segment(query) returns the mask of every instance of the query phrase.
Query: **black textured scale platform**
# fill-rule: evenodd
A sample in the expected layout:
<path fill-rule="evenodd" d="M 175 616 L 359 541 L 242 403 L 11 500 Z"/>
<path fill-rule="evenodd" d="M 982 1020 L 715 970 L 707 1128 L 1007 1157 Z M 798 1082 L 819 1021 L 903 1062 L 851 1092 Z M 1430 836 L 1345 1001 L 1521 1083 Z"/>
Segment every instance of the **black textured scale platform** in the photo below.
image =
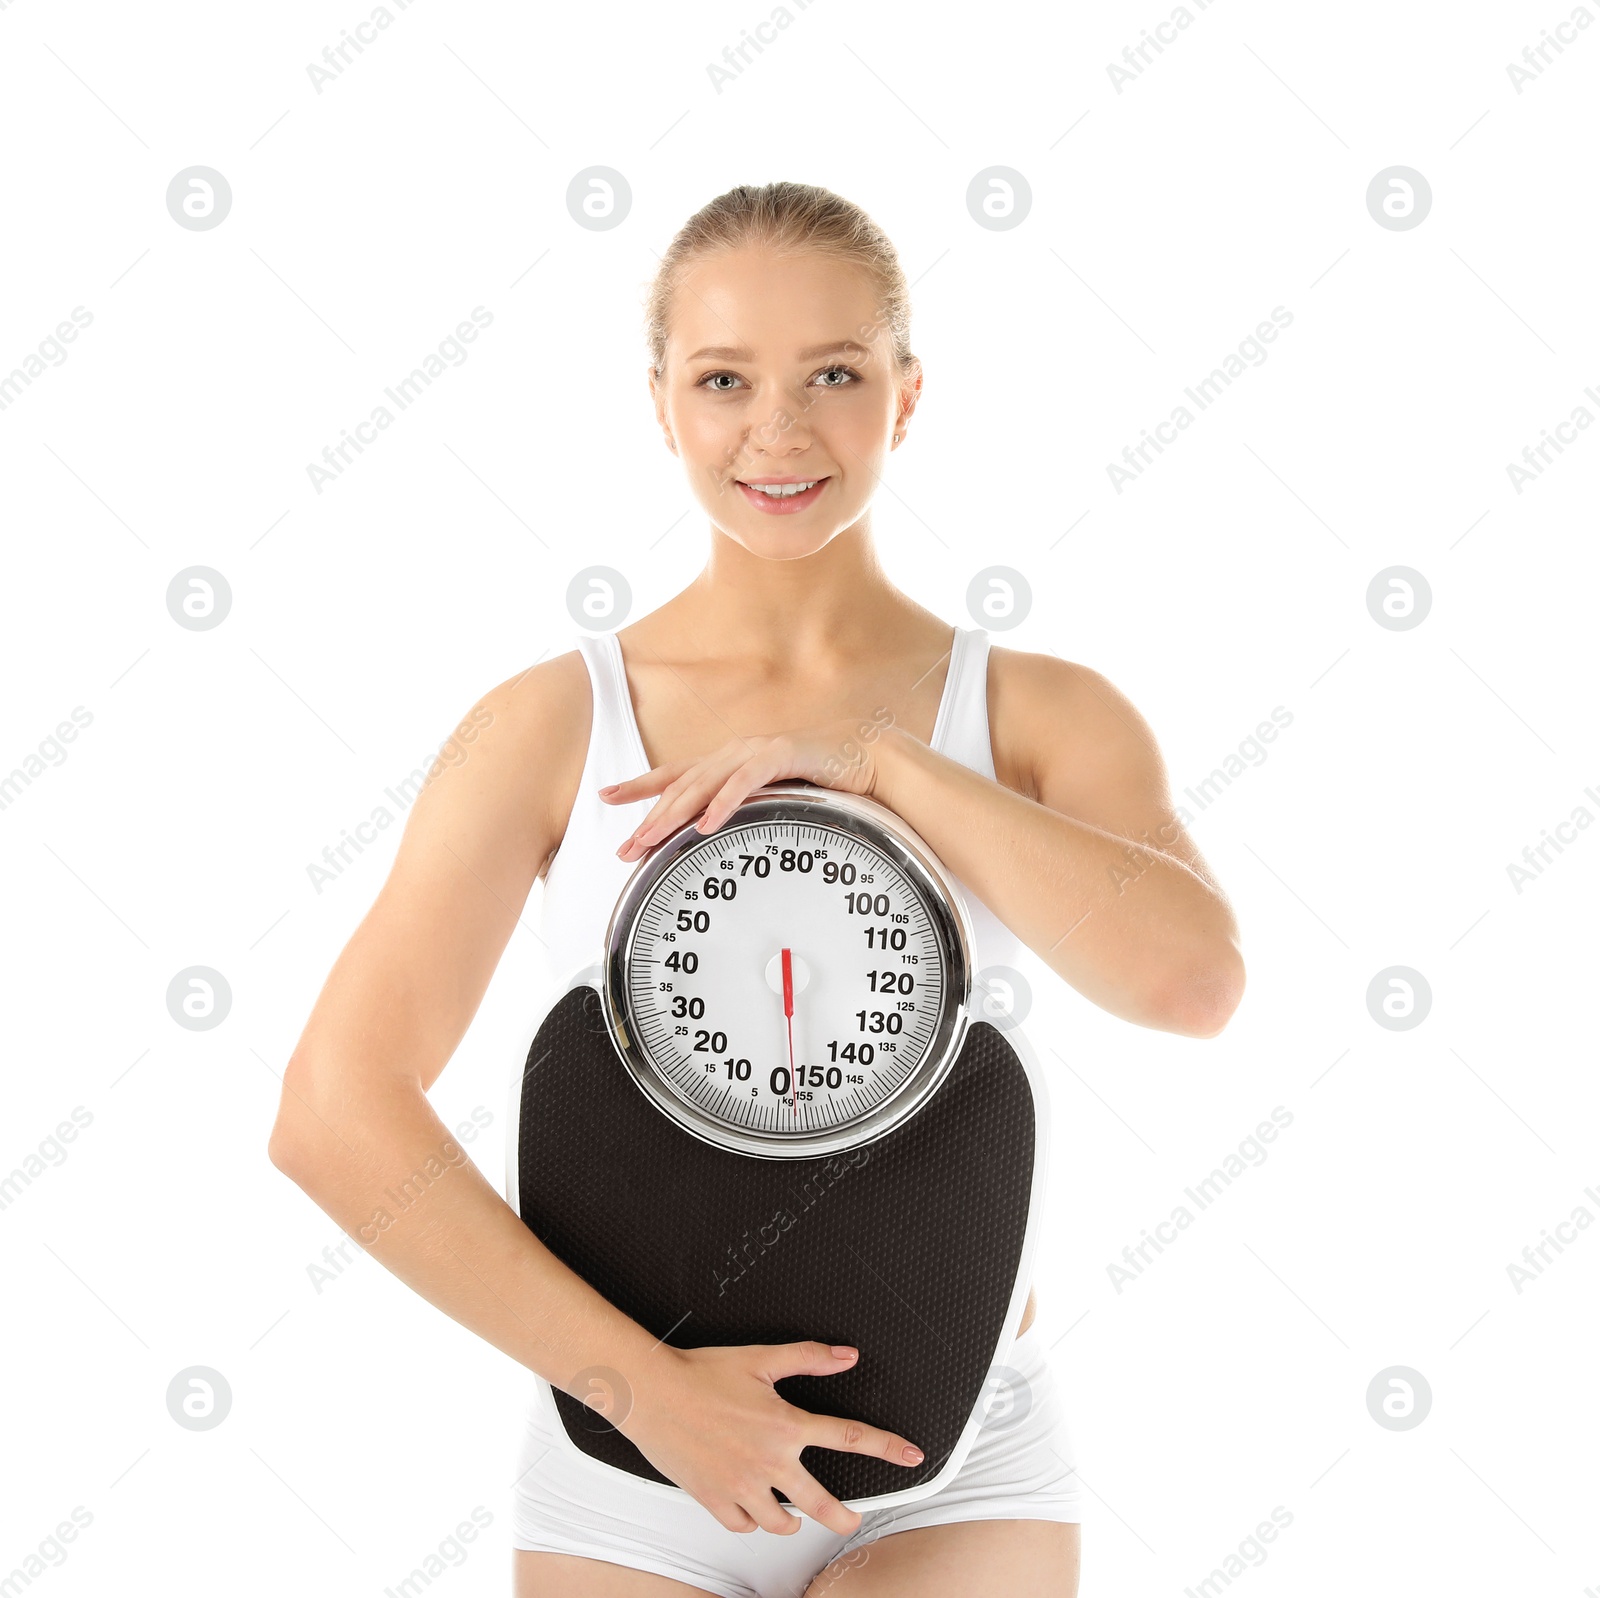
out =
<path fill-rule="evenodd" d="M 517 1211 L 541 1241 L 612 1303 L 662 1340 L 681 1348 L 815 1339 L 859 1347 L 858 1363 L 837 1375 L 781 1377 L 776 1391 L 800 1408 L 888 1427 L 918 1443 L 926 1458 L 915 1468 L 812 1445 L 801 1462 L 835 1496 L 845 1501 L 904 1491 L 940 1473 L 984 1390 L 1021 1268 L 1035 1170 L 1035 1101 L 1025 1068 L 1004 1034 L 988 1022 L 973 1021 L 947 1077 L 923 1108 L 876 1141 L 814 1160 L 754 1158 L 712 1146 L 686 1132 L 651 1104 L 628 1075 L 606 1030 L 600 992 L 584 982 L 564 993 L 539 1028 L 522 1075 L 517 1133 Z M 566 1434 L 581 1451 L 620 1470 L 671 1485 L 625 1436 L 591 1408 L 551 1387 Z"/>

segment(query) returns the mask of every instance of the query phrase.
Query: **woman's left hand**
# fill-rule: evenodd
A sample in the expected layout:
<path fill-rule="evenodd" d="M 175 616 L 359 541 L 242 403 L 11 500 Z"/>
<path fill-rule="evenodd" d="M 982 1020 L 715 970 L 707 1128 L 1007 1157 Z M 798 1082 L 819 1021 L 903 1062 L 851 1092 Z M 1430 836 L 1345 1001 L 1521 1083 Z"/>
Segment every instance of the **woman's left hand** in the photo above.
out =
<path fill-rule="evenodd" d="M 662 797 L 617 853 L 622 861 L 638 859 L 658 841 L 699 815 L 699 831 L 712 834 L 752 792 L 771 782 L 795 778 L 866 797 L 876 797 L 880 782 L 880 742 L 890 729 L 888 721 L 846 718 L 776 735 L 735 738 L 705 757 L 653 767 L 642 775 L 599 790 L 601 799 L 612 804 L 628 804 L 657 793 Z"/>

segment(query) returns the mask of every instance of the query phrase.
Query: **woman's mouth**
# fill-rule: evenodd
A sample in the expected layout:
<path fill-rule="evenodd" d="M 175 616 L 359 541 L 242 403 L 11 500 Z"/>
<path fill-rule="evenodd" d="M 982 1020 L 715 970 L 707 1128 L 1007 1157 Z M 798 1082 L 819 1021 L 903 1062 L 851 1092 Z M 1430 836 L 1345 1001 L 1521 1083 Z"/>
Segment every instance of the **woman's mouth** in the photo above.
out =
<path fill-rule="evenodd" d="M 817 478 L 793 477 L 764 477 L 752 480 L 735 480 L 745 500 L 765 514 L 794 514 L 815 502 L 830 479 L 826 476 Z"/>

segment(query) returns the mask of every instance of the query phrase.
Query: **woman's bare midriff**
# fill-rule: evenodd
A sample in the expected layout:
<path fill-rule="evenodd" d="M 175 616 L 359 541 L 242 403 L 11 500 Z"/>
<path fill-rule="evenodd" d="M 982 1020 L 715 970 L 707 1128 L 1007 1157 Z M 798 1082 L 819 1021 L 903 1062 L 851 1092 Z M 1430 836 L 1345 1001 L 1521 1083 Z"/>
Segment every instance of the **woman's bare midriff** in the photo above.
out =
<path fill-rule="evenodd" d="M 1029 1293 L 1022 1320 L 1019 1326 L 1017 1335 L 1020 1337 L 1031 1326 L 1036 1310 L 1036 1298 L 1034 1290 L 1030 1283 Z"/>
<path fill-rule="evenodd" d="M 893 712 L 893 724 L 911 729 L 925 743 L 930 742 L 945 683 L 951 637 L 940 622 L 938 643 L 916 657 L 934 664 L 888 671 L 875 683 L 850 685 L 847 700 L 830 708 L 820 702 L 815 683 L 808 681 L 808 697 L 802 702 L 785 702 L 780 693 L 731 695 L 726 675 L 702 683 L 691 681 L 693 667 L 650 659 L 658 651 L 648 642 L 635 649 L 629 639 L 644 623 L 618 631 L 627 682 L 642 745 L 653 766 L 700 758 L 729 740 L 735 729 L 784 728 L 872 713 L 885 705 Z M 1017 1336 L 1029 1330 L 1036 1312 L 1036 1296 L 1031 1284 Z M 583 750 L 576 752 L 578 770 L 565 774 L 564 790 L 575 793 L 582 774 Z M 914 686 L 896 696 L 893 684 L 911 682 Z M 556 851 L 552 851 L 538 874 L 543 880 Z M 995 668 L 997 651 L 991 650 L 991 674 Z M 938 669 L 941 650 L 945 656 L 945 670 Z"/>

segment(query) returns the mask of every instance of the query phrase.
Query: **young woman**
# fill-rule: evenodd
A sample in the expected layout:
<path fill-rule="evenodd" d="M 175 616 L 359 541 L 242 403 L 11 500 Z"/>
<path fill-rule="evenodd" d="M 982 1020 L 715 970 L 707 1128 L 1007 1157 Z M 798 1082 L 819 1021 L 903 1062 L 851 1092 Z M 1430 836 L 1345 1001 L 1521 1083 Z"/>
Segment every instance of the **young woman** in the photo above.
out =
<path fill-rule="evenodd" d="M 648 306 L 649 384 L 661 429 L 710 525 L 710 556 L 696 579 L 658 610 L 499 684 L 473 710 L 464 757 L 441 766 L 413 807 L 389 880 L 327 980 L 288 1069 L 270 1157 L 349 1230 L 367 1224 L 386 1185 L 456 1149 L 425 1097 L 468 1026 L 535 881 L 544 878 L 541 930 L 556 977 L 598 957 L 607 916 L 636 860 L 686 821 L 714 831 L 755 788 L 794 776 L 877 799 L 904 817 L 970 892 L 979 971 L 1011 965 L 1021 944 L 1092 1001 L 1133 1023 L 1202 1038 L 1219 1033 L 1239 1000 L 1244 974 L 1229 905 L 1171 810 L 1163 765 L 1146 722 L 1103 676 L 1050 655 L 990 647 L 984 632 L 950 626 L 897 590 L 877 563 L 869 510 L 888 453 L 905 442 L 921 388 L 904 278 L 889 241 L 857 207 L 822 188 L 779 183 L 731 190 L 688 221 L 663 258 Z M 559 1450 L 531 1418 L 514 1496 L 517 1594 L 648 1597 L 710 1592 L 729 1598 L 1077 1593 L 1079 1496 L 1065 1419 L 1029 1301 L 1009 1361 L 1029 1387 L 1026 1414 L 984 1427 L 959 1473 L 929 1498 L 860 1515 L 830 1498 L 798 1460 L 808 1444 L 902 1459 L 913 1440 L 786 1404 L 772 1384 L 786 1375 L 843 1371 L 858 1353 L 813 1342 L 679 1350 L 656 1340 L 548 1252 L 469 1161 L 454 1159 L 424 1197 L 370 1240 L 371 1253 L 431 1301 L 556 1386 L 584 1397 L 582 1372 L 605 1367 L 630 1396 L 610 1417 L 682 1495 Z"/>

